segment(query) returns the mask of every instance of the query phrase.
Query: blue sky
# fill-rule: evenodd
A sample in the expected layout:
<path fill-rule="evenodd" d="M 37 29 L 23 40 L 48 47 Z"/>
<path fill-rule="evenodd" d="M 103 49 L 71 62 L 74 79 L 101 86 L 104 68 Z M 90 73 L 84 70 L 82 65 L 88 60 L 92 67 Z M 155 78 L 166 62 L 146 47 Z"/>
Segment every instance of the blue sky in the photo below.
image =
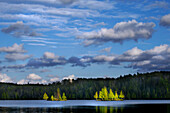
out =
<path fill-rule="evenodd" d="M 140 0 L 136 1 L 132 0 L 55 0 L 0 0 L 0 42 L 0 82 L 16 82 L 19 84 L 23 84 L 28 82 L 33 83 L 47 83 L 61 80 L 64 78 L 91 77 L 117 77 L 120 75 L 139 72 L 161 71 L 169 71 L 170 67 L 170 46 L 169 48 L 170 40 L 170 2 L 167 0 L 154 1 L 156 0 Z"/>

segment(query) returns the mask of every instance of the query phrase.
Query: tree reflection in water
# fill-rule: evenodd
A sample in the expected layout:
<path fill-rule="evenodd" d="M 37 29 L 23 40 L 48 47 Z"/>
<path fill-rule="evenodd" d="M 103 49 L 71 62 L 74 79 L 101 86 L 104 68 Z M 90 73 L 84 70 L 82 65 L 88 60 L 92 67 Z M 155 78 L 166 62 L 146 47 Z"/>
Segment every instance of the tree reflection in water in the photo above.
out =
<path fill-rule="evenodd" d="M 105 106 L 96 106 L 96 113 L 123 113 L 123 106 L 119 107 Z"/>

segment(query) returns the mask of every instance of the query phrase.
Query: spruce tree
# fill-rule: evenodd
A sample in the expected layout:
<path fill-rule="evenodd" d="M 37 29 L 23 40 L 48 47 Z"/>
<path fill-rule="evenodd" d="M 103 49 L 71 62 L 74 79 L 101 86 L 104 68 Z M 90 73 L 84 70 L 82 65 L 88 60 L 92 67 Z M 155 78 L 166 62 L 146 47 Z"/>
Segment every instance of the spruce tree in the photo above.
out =
<path fill-rule="evenodd" d="M 94 96 L 94 97 L 97 101 L 98 96 L 98 92 L 96 92 Z"/>
<path fill-rule="evenodd" d="M 110 89 L 109 94 L 109 99 L 113 100 L 114 99 L 114 95 L 112 91 L 112 89 Z"/>
<path fill-rule="evenodd" d="M 108 100 L 108 92 L 106 87 L 104 87 L 103 92 L 104 96 L 104 100 Z"/>
<path fill-rule="evenodd" d="M 45 93 L 44 92 L 43 99 L 46 100 L 49 98 L 47 94 Z"/>
<path fill-rule="evenodd" d="M 119 96 L 119 98 L 123 99 L 125 97 L 123 93 L 122 94 L 122 89 Z"/>
<path fill-rule="evenodd" d="M 115 100 L 116 100 L 120 99 L 118 97 L 117 91 L 115 91 Z"/>
<path fill-rule="evenodd" d="M 63 101 L 66 101 L 67 99 L 66 95 L 64 94 L 66 93 L 63 93 L 62 98 Z"/>
<path fill-rule="evenodd" d="M 57 88 L 57 100 L 61 101 L 62 99 L 60 94 L 60 90 L 61 89 Z"/>
<path fill-rule="evenodd" d="M 54 100 L 54 98 L 52 94 L 51 99 L 53 102 Z"/>
<path fill-rule="evenodd" d="M 99 97 L 102 101 L 103 99 L 103 95 L 102 91 L 99 91 Z"/>

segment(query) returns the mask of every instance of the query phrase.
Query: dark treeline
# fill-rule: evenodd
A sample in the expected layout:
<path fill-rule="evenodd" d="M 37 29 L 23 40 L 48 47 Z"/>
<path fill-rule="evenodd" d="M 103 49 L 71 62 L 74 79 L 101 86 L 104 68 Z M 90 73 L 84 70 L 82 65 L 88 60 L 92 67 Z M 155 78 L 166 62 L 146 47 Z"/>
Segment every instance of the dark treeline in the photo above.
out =
<path fill-rule="evenodd" d="M 170 99 L 170 90 L 169 92 L 170 84 L 170 72 L 160 71 L 162 72 L 155 72 L 142 74 L 138 73 L 133 75 L 129 74 L 130 75 L 121 76 L 117 78 L 79 78 L 75 80 L 74 79 L 72 83 L 71 84 L 69 80 L 64 80 L 60 82 L 56 82 L 51 84 L 46 85 L 40 84 L 33 84 L 19 85 L 11 83 L 0 83 L 0 99 L 42 99 L 45 92 L 47 93 L 49 97 L 55 93 L 57 92 L 57 88 L 60 88 L 61 93 L 65 92 L 66 95 L 68 100 L 71 99 L 94 99 L 94 96 L 95 92 L 101 90 L 105 85 L 109 90 L 110 88 L 114 91 L 118 91 L 119 92 L 122 90 L 125 96 L 125 99 Z"/>

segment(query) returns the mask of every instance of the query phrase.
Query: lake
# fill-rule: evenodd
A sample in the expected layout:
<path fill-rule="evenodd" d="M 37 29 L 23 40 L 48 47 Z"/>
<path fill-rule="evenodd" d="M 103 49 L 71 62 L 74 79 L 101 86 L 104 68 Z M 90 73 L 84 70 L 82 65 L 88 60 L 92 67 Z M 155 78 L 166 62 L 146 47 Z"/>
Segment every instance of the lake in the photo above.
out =
<path fill-rule="evenodd" d="M 17 113 L 21 112 L 23 113 L 28 112 L 32 113 L 33 112 L 41 112 L 45 113 L 48 112 L 53 113 L 51 112 L 68 113 L 170 113 L 170 100 L 134 100 L 114 101 L 105 101 L 85 100 L 78 100 L 58 101 L 54 101 L 36 100 L 1 100 L 0 103 L 0 113 Z"/>

